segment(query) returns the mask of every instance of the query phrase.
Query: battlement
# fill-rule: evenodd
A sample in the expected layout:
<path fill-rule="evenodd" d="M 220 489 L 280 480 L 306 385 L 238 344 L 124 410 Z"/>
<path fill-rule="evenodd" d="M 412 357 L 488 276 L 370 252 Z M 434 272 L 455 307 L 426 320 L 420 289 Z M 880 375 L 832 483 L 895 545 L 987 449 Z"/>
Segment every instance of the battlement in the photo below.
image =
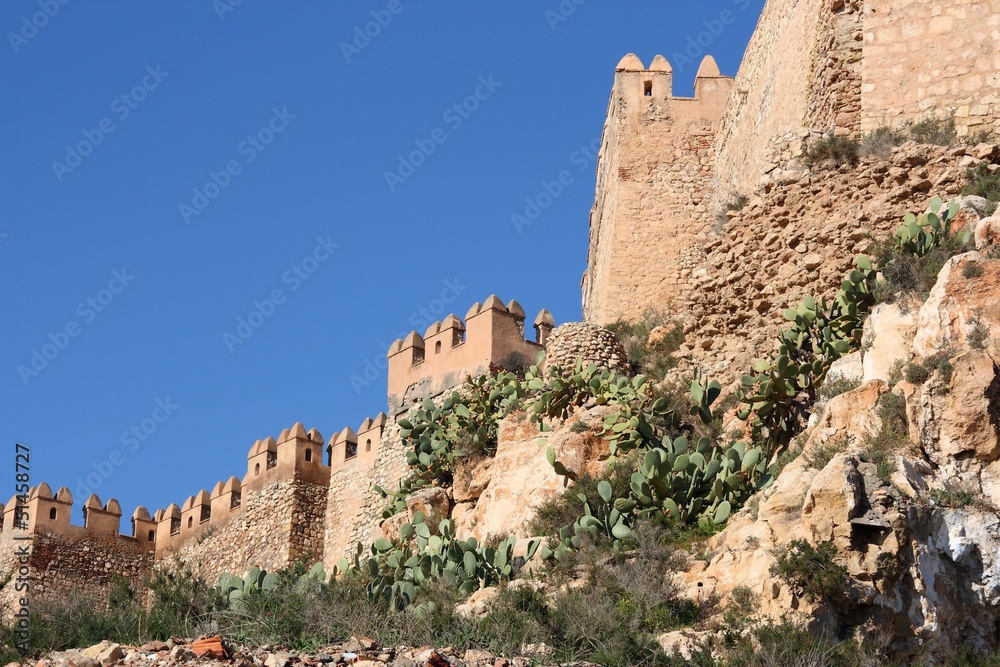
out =
<path fill-rule="evenodd" d="M 332 471 L 348 465 L 355 466 L 359 464 L 367 466 L 374 464 L 378 449 L 387 421 L 387 415 L 381 412 L 374 418 L 366 418 L 356 432 L 348 426 L 331 438 L 327 447 L 328 463 Z"/>
<path fill-rule="evenodd" d="M 396 414 L 417 401 L 461 384 L 467 376 L 488 372 L 491 365 L 511 369 L 527 366 L 535 362 L 539 352 L 543 351 L 547 336 L 554 327 L 554 319 L 548 311 L 543 309 L 534 320 L 535 341 L 525 340 L 525 311 L 514 299 L 506 305 L 494 294 L 483 303 L 475 303 L 467 313 L 464 322 L 454 314 L 432 324 L 423 334 L 413 331 L 404 340 L 396 340 L 388 350 L 388 401 L 391 414 Z"/>
<path fill-rule="evenodd" d="M 704 57 L 695 78 L 693 97 L 675 96 L 673 92 L 673 67 L 661 54 L 655 56 L 648 69 L 634 53 L 629 53 L 616 65 L 614 87 L 608 117 L 621 117 L 622 111 L 631 122 L 647 122 L 659 120 L 687 121 L 696 119 L 718 121 L 724 113 L 733 85 L 733 78 L 722 75 L 714 58 L 709 55 Z"/>
<path fill-rule="evenodd" d="M 12 497 L 5 505 L 0 505 L 0 530 L 4 533 L 38 534 L 44 533 L 73 542 L 92 538 L 115 541 L 119 540 L 133 547 L 153 548 L 155 535 L 150 532 L 151 525 L 148 510 L 139 506 L 132 517 L 132 536 L 119 534 L 122 510 L 119 502 L 113 498 L 104 503 L 96 494 L 91 494 L 82 505 L 84 524 L 80 526 L 70 524 L 74 499 L 68 488 L 63 486 L 54 495 L 48 483 L 42 483 L 29 490 L 25 503 L 19 509 L 17 496 Z"/>

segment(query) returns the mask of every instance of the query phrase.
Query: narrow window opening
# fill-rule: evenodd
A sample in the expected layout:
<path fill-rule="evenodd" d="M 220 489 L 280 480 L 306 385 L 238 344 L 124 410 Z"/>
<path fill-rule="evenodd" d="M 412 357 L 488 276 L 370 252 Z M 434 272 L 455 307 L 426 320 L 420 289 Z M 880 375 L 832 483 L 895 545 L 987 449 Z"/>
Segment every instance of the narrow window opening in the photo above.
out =
<path fill-rule="evenodd" d="M 260 472 L 260 466 L 258 462 L 255 466 L 255 468 L 254 472 L 255 476 L 258 476 Z"/>
<path fill-rule="evenodd" d="M 57 517 L 57 509 L 55 508 L 50 508 L 49 515 L 49 519 L 54 521 Z"/>
<path fill-rule="evenodd" d="M 644 96 L 652 96 L 652 80 L 648 80 L 644 82 Z"/>
<path fill-rule="evenodd" d="M 372 451 L 371 450 L 371 439 L 367 439 L 366 442 L 366 447 L 365 451 L 368 452 Z"/>
<path fill-rule="evenodd" d="M 442 346 L 442 345 L 441 341 L 437 341 L 435 344 L 435 354 L 436 354 L 440 353 Z"/>
<path fill-rule="evenodd" d="M 189 516 L 187 528 L 192 528 L 193 526 L 193 517 L 191 517 Z"/>
<path fill-rule="evenodd" d="M 310 449 L 306 449 L 305 452 L 305 461 L 307 462 L 311 462 L 312 460 L 312 450 Z"/>
<path fill-rule="evenodd" d="M 155 531 L 153 530 L 149 530 L 148 533 L 147 537 L 147 541 L 152 542 L 156 541 L 155 540 Z"/>

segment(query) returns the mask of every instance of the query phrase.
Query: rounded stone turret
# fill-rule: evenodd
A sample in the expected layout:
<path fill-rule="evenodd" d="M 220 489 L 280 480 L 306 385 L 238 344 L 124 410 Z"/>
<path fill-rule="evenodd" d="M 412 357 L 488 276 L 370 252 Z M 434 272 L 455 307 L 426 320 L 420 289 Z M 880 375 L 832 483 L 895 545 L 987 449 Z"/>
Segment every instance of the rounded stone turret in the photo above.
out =
<path fill-rule="evenodd" d="M 558 367 L 564 372 L 572 372 L 578 359 L 582 359 L 584 367 L 591 363 L 620 372 L 627 372 L 629 367 L 626 353 L 620 341 L 611 331 L 589 323 L 576 322 L 564 324 L 553 329 L 546 342 L 546 353 L 544 368 L 546 375 L 552 367 Z"/>

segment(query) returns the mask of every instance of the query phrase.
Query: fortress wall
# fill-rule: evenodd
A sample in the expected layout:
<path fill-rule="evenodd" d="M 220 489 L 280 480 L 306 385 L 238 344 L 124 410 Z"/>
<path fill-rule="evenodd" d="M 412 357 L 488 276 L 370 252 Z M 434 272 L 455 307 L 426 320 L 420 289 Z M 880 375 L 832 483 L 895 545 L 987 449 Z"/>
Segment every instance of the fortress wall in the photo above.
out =
<path fill-rule="evenodd" d="M 364 447 L 365 439 L 363 432 L 359 432 L 360 447 L 358 458 L 336 467 L 331 477 L 325 512 L 324 566 L 329 570 L 345 556 L 352 556 L 359 542 L 367 547 L 381 532 L 379 527 L 382 517 L 381 513 L 387 502 L 376 489 L 376 485 L 390 492 L 396 489 L 408 470 L 405 456 L 395 420 L 387 420 L 379 431 L 379 438 L 374 455 L 370 460 L 363 459 L 361 451 Z"/>
<path fill-rule="evenodd" d="M 863 40 L 864 29 L 862 7 L 862 0 L 840 0 L 825 6 L 820 18 L 816 49 L 819 56 L 814 62 L 810 78 L 809 105 L 806 125 L 813 130 L 857 136 L 861 126 L 861 103 Z"/>
<path fill-rule="evenodd" d="M 711 56 L 705 59 L 697 75 L 694 98 L 673 97 L 671 66 L 659 55 L 646 70 L 636 56 L 629 54 L 617 68 L 598 164 L 597 192 L 590 218 L 590 247 L 587 270 L 583 279 L 584 320 L 604 325 L 622 318 L 635 320 L 641 317 L 648 306 L 671 311 L 682 311 L 687 303 L 690 275 L 697 265 L 698 237 L 712 221 L 708 199 L 714 166 L 713 144 L 717 125 L 723 113 L 733 80 L 720 74 Z"/>
<path fill-rule="evenodd" d="M 897 126 L 903 122 L 921 119 L 932 113 L 942 116 L 954 111 L 958 134 L 963 135 L 983 129 L 996 132 L 1000 126 L 1000 0 L 951 0 L 947 2 L 914 2 L 910 0 L 869 0 L 864 3 L 864 52 L 862 102 L 863 109 L 862 130 L 871 130 L 883 125 Z"/>
<path fill-rule="evenodd" d="M 775 156 L 781 149 L 771 144 L 775 137 L 806 129 L 813 57 L 822 28 L 821 9 L 828 0 L 768 0 L 746 51 L 735 81 L 735 87 L 719 129 L 716 146 L 717 174 L 720 201 L 726 201 L 738 194 L 751 194 L 758 188 L 762 175 L 775 168 Z"/>

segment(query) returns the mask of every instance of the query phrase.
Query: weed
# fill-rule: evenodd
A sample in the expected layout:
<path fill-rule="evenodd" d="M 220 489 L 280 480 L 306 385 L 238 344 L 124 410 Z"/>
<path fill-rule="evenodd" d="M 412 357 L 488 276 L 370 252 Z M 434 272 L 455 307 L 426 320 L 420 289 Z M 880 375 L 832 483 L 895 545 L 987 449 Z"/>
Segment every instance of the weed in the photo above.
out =
<path fill-rule="evenodd" d="M 812 166 L 824 163 L 845 164 L 854 164 L 858 161 L 860 145 L 856 141 L 843 137 L 830 135 L 812 143 L 807 149 L 805 155 L 806 163 Z"/>
<path fill-rule="evenodd" d="M 967 185 L 962 190 L 962 195 L 974 195 L 986 198 L 992 205 L 985 213 L 992 214 L 995 210 L 996 204 L 1000 199 L 1000 170 L 991 171 L 985 163 L 975 169 L 971 169 L 966 172 Z"/>
<path fill-rule="evenodd" d="M 977 278 L 983 276 L 983 269 L 981 265 L 973 261 L 963 263 L 962 273 L 963 277 L 969 279 Z"/>
<path fill-rule="evenodd" d="M 771 568 L 771 573 L 784 581 L 801 595 L 814 602 L 835 601 L 845 598 L 849 590 L 850 582 L 846 568 L 836 563 L 834 559 L 837 555 L 836 547 L 830 542 L 821 543 L 815 547 L 803 540 L 792 540 L 786 549 L 780 550 L 777 554 L 777 561 Z"/>
<path fill-rule="evenodd" d="M 985 349 L 985 345 L 990 337 L 990 328 L 982 319 L 981 314 L 978 310 L 973 312 L 973 316 L 969 320 L 970 328 L 966 335 L 966 341 L 970 348 L 980 350 Z"/>
<path fill-rule="evenodd" d="M 819 396 L 820 400 L 825 402 L 837 396 L 857 389 L 861 383 L 861 377 L 850 378 L 843 376 L 835 376 L 834 378 L 825 380 L 819 390 Z"/>
<path fill-rule="evenodd" d="M 929 117 L 914 123 L 908 127 L 910 136 L 914 141 L 924 144 L 933 144 L 943 146 L 951 146 L 956 142 L 957 136 L 956 124 L 953 116 L 944 119 L 933 117 Z"/>
<path fill-rule="evenodd" d="M 860 155 L 869 155 L 885 159 L 891 155 L 892 149 L 904 143 L 907 139 L 906 131 L 894 129 L 887 126 L 882 126 L 873 131 L 863 135 L 860 143 L 859 150 Z"/>
<path fill-rule="evenodd" d="M 683 328 L 678 322 L 672 321 L 653 309 L 648 309 L 641 320 L 637 322 L 620 320 L 605 327 L 616 335 L 622 344 L 634 373 L 643 373 L 657 379 L 662 379 L 677 362 L 672 353 L 678 350 L 683 342 Z M 668 329 L 661 337 L 650 342 L 650 333 L 659 326 Z"/>
<path fill-rule="evenodd" d="M 587 432 L 592 429 L 585 423 L 581 421 L 576 421 L 578 422 L 574 422 L 570 428 L 570 431 L 577 434 Z"/>

